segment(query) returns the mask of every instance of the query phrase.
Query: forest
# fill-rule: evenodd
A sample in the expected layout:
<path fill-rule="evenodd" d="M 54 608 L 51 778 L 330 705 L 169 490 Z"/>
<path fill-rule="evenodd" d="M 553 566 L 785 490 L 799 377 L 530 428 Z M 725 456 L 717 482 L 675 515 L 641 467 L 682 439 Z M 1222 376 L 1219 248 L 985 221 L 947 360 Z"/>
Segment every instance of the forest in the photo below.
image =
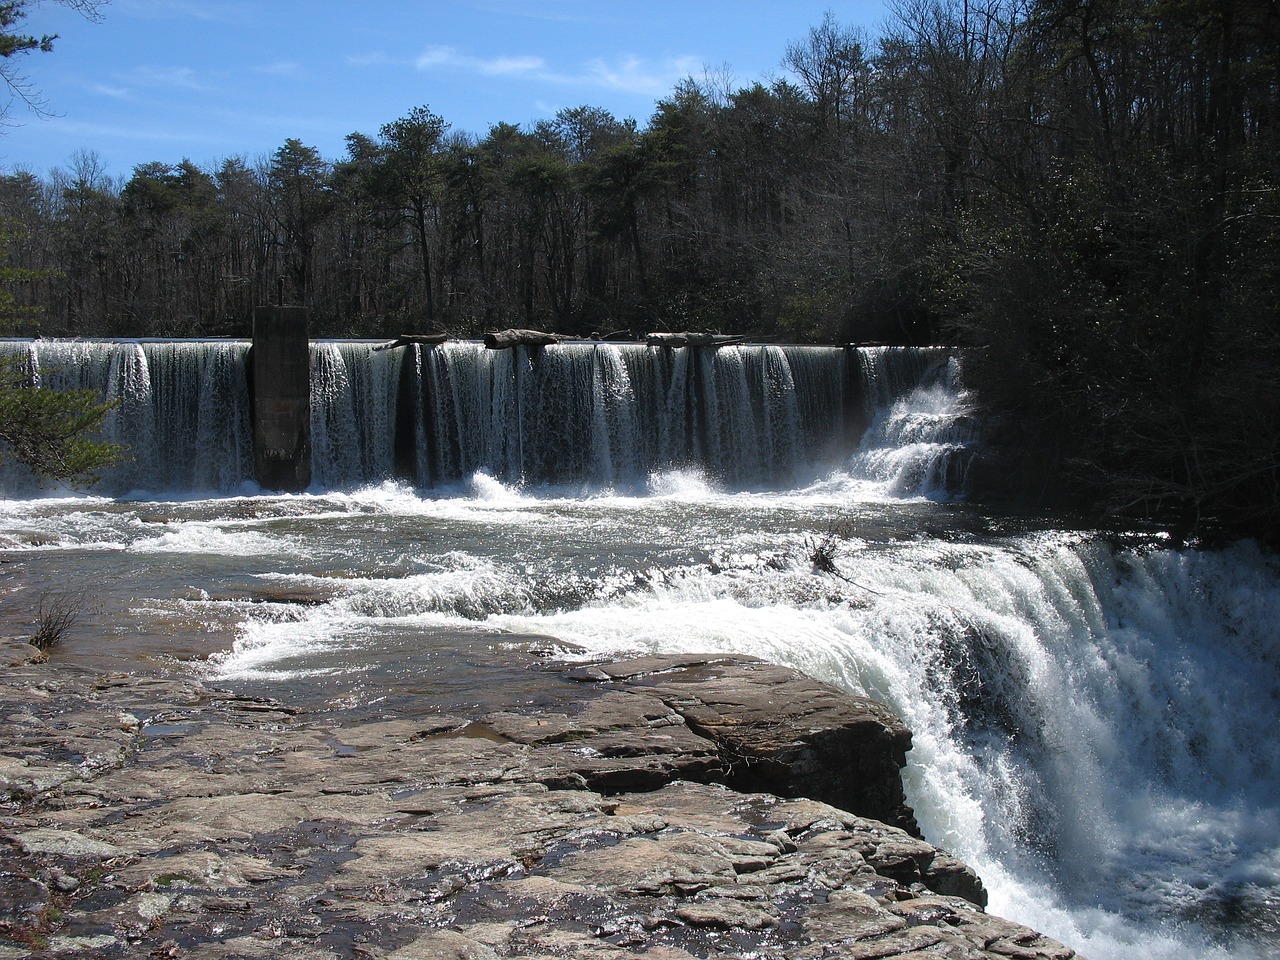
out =
<path fill-rule="evenodd" d="M 498 121 L 483 135 L 456 130 L 427 106 L 347 138 L 344 156 L 328 158 L 294 138 L 265 158 L 229 158 L 212 167 L 157 159 L 116 180 L 88 150 L 45 179 L 19 169 L 0 173 L 7 336 L 247 336 L 254 305 L 280 301 L 309 307 L 314 337 L 378 337 L 437 331 L 465 337 L 513 325 L 601 338 L 661 330 L 708 330 L 774 341 L 948 343 L 966 349 L 965 380 L 993 425 L 991 441 L 1019 463 L 990 471 L 986 489 L 1103 513 L 1155 517 L 1200 536 L 1244 533 L 1280 542 L 1280 9 L 1273 0 L 894 0 L 887 25 L 873 38 L 828 17 L 781 50 L 778 77 L 742 85 L 715 71 L 680 82 L 642 123 L 584 105 L 526 127 Z"/>

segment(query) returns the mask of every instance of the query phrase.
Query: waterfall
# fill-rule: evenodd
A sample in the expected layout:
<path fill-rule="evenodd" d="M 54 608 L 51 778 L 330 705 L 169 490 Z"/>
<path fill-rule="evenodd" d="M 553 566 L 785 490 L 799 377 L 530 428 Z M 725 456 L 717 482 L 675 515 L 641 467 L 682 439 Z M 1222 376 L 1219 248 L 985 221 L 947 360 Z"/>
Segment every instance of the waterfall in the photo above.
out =
<path fill-rule="evenodd" d="M 943 349 L 730 346 L 715 350 L 585 342 L 494 351 L 472 342 L 378 350 L 370 342 L 318 341 L 311 348 L 314 510 L 287 495 L 254 497 L 247 511 L 195 493 L 254 493 L 246 343 L 10 341 L 0 343 L 41 385 L 90 389 L 116 403 L 102 434 L 132 447 L 103 488 L 132 495 L 113 502 L 20 500 L 35 484 L 6 464 L 0 543 L 25 566 L 29 583 L 94 583 L 105 606 L 94 633 L 129 643 L 229 643 L 213 660 L 228 682 L 323 683 L 322 699 L 350 672 L 350 695 L 418 701 L 439 669 L 458 670 L 457 685 L 469 683 L 470 653 L 453 663 L 438 647 L 494 631 L 566 641 L 571 657 L 721 651 L 756 655 L 887 703 L 915 733 L 904 778 L 926 836 L 974 865 L 992 893 L 992 908 L 1106 960 L 1142 955 L 1178 960 L 1273 956 L 1280 937 L 1280 763 L 1269 737 L 1280 692 L 1274 624 L 1280 615 L 1280 564 L 1248 543 L 1217 552 L 1175 549 L 1157 534 L 1059 530 L 1053 517 L 1011 519 L 968 504 L 929 502 L 962 497 L 969 465 L 981 453 L 982 425 L 964 388 L 962 359 Z M 318 602 L 282 615 L 276 604 L 225 601 L 263 583 L 313 592 Z M 838 516 L 852 534 L 833 547 L 835 573 L 814 566 L 814 545 Z"/>
<path fill-rule="evenodd" d="M 941 424 L 955 391 L 942 373 L 952 367 L 943 349 L 732 345 L 718 349 L 649 347 L 641 344 L 575 343 L 494 351 L 470 341 L 382 350 L 363 341 L 316 341 L 311 344 L 312 485 L 317 490 L 350 489 L 399 477 L 421 488 L 457 486 L 480 472 L 506 483 L 601 489 L 642 488 L 656 472 L 694 470 L 726 489 L 778 489 L 808 482 L 848 457 L 863 422 L 882 446 L 900 442 L 902 431 L 921 421 L 921 383 L 937 384 L 935 420 Z M 227 493 L 253 483 L 251 402 L 246 371 L 248 344 L 235 341 L 35 341 L 0 342 L 0 352 L 22 355 L 41 382 L 56 388 L 89 388 L 115 403 L 101 437 L 127 445 L 131 457 L 106 473 L 102 492 Z M 946 486 L 958 473 L 943 462 L 923 483 L 899 482 L 897 492 L 910 495 Z M 4 489 L 30 492 L 35 482 L 8 469 Z M 870 454 L 862 459 L 868 476 L 883 482 L 887 470 Z"/>
<path fill-rule="evenodd" d="M 1125 545 L 1100 534 L 1048 531 L 962 543 L 926 537 L 852 545 L 839 555 L 840 579 L 828 579 L 815 595 L 812 572 L 740 553 L 719 558 L 713 569 L 690 567 L 649 579 L 625 597 L 589 597 L 578 607 L 536 606 L 537 582 L 503 583 L 505 592 L 535 599 L 490 619 L 502 630 L 558 637 L 592 658 L 686 651 L 756 655 L 888 704 L 914 733 L 904 780 L 926 838 L 972 863 L 992 894 L 992 911 L 1049 931 L 1092 958 L 1156 956 L 1181 960 L 1271 956 L 1277 936 L 1275 897 L 1280 878 L 1280 759 L 1270 738 L 1280 687 L 1280 662 L 1272 625 L 1280 614 L 1280 565 L 1247 543 L 1222 552 L 1177 551 L 1153 542 Z M 715 530 L 685 513 L 691 543 L 711 543 Z"/>
<path fill-rule="evenodd" d="M 319 341 L 311 347 L 311 378 L 312 484 L 323 489 L 341 489 L 390 479 L 395 473 L 396 410 L 401 366 L 400 354 L 390 351 L 372 351 L 368 343 Z"/>
<path fill-rule="evenodd" d="M 227 492 L 252 478 L 253 460 L 249 399 L 244 369 L 248 344 L 231 341 L 9 341 L 0 343 L 0 355 L 23 355 L 39 385 L 53 389 L 89 389 L 116 405 L 104 422 L 100 438 L 126 446 L 127 458 L 104 475 L 103 489 L 116 494 L 137 490 L 197 492 Z M 19 493 L 32 493 L 39 485 L 19 470 L 7 469 L 3 488 Z"/>
<path fill-rule="evenodd" d="M 895 496 L 925 496 L 943 500 L 966 492 L 967 474 L 981 443 L 980 422 L 969 410 L 969 399 L 960 382 L 959 359 L 937 350 L 914 352 L 887 364 L 884 350 L 868 350 L 861 357 L 868 386 L 864 411 L 870 424 L 850 465 L 852 473 Z"/>

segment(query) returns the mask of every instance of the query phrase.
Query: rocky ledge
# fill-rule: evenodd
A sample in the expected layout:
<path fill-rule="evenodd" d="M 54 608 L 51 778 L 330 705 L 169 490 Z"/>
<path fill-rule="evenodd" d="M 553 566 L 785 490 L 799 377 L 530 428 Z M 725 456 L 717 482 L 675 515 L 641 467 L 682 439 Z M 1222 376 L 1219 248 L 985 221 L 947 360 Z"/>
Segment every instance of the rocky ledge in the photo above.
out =
<path fill-rule="evenodd" d="M 1022 926 L 984 913 L 982 884 L 966 865 L 919 839 L 898 775 L 911 735 L 885 708 L 759 661 L 742 658 L 653 657 L 613 664 L 538 666 L 547 695 L 483 714 L 397 719 L 303 713 L 275 701 L 231 695 L 178 676 L 96 674 L 70 664 L 46 663 L 24 643 L 0 640 L 0 957 L 380 958 L 613 957 L 1071 958 L 1073 951 Z"/>

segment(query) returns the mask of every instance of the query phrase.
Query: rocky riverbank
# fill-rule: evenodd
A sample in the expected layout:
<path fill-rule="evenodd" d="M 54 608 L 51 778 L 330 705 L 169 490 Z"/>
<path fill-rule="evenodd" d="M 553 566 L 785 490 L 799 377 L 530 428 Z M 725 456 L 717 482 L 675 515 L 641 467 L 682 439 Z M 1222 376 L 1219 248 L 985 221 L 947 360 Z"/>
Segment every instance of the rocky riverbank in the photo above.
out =
<path fill-rule="evenodd" d="M 982 884 L 967 866 L 920 839 L 898 778 L 911 735 L 884 707 L 747 658 L 658 657 L 589 666 L 528 664 L 540 694 L 489 712 L 404 718 L 302 712 L 281 702 L 227 694 L 183 675 L 99 674 L 68 663 L 44 662 L 33 647 L 10 639 L 0 646 L 0 957 L 378 958 L 619 957 L 1072 958 L 1075 952 L 1024 927 L 984 913 Z"/>

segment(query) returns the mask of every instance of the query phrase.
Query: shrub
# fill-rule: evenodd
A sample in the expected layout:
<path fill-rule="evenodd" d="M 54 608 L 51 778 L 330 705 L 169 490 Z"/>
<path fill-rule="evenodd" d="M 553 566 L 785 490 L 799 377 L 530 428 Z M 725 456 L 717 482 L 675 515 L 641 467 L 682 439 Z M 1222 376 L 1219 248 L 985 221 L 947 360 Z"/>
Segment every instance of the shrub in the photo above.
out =
<path fill-rule="evenodd" d="M 37 615 L 36 628 L 29 642 L 39 650 L 46 652 L 59 644 L 67 630 L 71 628 L 78 621 L 80 604 L 78 597 L 62 594 L 43 594 L 40 598 Z"/>

